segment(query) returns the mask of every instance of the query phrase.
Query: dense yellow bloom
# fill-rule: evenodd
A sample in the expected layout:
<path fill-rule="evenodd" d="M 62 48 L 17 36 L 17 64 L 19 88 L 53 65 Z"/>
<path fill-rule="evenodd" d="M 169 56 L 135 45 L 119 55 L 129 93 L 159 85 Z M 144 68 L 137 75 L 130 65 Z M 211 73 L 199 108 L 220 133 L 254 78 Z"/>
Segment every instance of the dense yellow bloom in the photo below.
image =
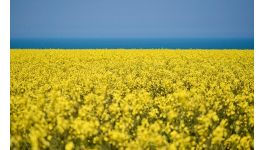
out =
<path fill-rule="evenodd" d="M 10 149 L 132 149 L 161 149 L 166 150 L 179 149 L 254 149 L 254 50 L 248 50 L 125 50 L 121 49 L 115 50 L 55 50 L 10 50 Z"/>

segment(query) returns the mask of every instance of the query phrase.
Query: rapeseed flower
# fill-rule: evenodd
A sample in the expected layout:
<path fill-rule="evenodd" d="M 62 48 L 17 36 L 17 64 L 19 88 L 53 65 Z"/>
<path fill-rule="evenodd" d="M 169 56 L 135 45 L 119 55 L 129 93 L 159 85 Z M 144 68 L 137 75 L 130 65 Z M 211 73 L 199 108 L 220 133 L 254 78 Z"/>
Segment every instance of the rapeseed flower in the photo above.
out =
<path fill-rule="evenodd" d="M 120 49 L 116 50 L 10 50 L 10 149 L 146 149 L 254 149 L 254 51 L 248 50 L 175 50 L 127 50 Z"/>

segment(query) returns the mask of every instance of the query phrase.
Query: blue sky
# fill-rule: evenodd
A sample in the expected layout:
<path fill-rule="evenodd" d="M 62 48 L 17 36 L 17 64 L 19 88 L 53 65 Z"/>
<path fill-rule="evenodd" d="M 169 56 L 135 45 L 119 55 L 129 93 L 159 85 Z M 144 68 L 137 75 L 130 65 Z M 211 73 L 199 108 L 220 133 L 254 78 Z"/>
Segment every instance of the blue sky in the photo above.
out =
<path fill-rule="evenodd" d="M 22 0 L 10 0 L 10 38 L 23 38 L 27 37 L 36 38 L 57 38 L 64 37 L 69 38 L 73 37 L 90 38 L 96 38 L 101 37 L 106 38 L 110 37 L 133 38 L 157 38 L 168 37 L 185 38 L 192 37 L 197 38 L 210 37 L 214 38 L 219 37 L 234 37 L 249 38 L 254 37 L 254 0 Z"/>

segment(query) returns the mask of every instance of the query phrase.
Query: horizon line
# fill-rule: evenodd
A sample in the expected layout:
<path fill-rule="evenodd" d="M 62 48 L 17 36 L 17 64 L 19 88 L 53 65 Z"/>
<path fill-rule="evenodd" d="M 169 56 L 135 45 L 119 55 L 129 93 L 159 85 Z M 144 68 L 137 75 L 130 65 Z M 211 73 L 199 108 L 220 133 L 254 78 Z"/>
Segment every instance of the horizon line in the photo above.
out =
<path fill-rule="evenodd" d="M 254 39 L 254 37 L 10 37 L 10 39 Z"/>

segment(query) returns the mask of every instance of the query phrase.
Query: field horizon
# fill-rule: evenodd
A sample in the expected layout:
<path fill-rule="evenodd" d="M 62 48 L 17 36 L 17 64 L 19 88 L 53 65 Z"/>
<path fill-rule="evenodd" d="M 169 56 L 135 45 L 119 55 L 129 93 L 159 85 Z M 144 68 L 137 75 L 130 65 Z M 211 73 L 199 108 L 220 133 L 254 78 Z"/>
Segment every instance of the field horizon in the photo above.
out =
<path fill-rule="evenodd" d="M 255 56 L 260 57 L 254 49 L 261 49 L 253 43 L 258 41 L 259 32 L 254 29 L 254 6 L 261 7 L 252 0 L 243 1 L 183 0 L 86 0 L 72 1 L 68 0 L 42 1 L 29 0 L 23 1 L 11 0 L 6 7 L 11 11 L 3 14 L 10 15 L 7 25 L 9 30 L 7 42 L 10 56 L 10 63 L 1 63 L 10 65 L 10 75 L 9 90 L 10 102 L 9 112 L 10 116 L 10 146 L 10 150 L 166 150 L 254 150 L 255 133 L 262 135 L 258 131 L 254 131 L 254 113 L 254 105 L 259 107 L 258 102 L 254 104 L 254 72 L 257 78 L 256 85 L 261 86 L 257 79 L 263 79 L 254 68 Z"/>
<path fill-rule="evenodd" d="M 48 49 L 52 48 L 57 49 L 57 48 L 62 49 L 121 49 L 162 49 L 160 48 L 167 49 L 254 49 L 254 38 L 10 38 L 10 48 L 24 48 L 39 49 L 43 49 L 47 48 Z"/>
<path fill-rule="evenodd" d="M 184 51 L 191 50 L 195 51 L 204 50 L 218 50 L 222 51 L 227 50 L 229 51 L 234 50 L 244 51 L 249 50 L 253 50 L 254 52 L 254 49 L 190 49 L 192 48 L 188 49 L 175 49 L 159 48 L 153 48 L 149 49 L 137 48 L 126 49 L 122 48 L 111 48 L 113 49 L 104 48 L 100 49 L 102 48 L 92 49 L 84 49 L 86 48 L 80 49 L 66 49 L 56 48 L 58 49 L 52 48 L 39 49 L 31 48 L 14 48 L 9 50 L 186 50 Z"/>

